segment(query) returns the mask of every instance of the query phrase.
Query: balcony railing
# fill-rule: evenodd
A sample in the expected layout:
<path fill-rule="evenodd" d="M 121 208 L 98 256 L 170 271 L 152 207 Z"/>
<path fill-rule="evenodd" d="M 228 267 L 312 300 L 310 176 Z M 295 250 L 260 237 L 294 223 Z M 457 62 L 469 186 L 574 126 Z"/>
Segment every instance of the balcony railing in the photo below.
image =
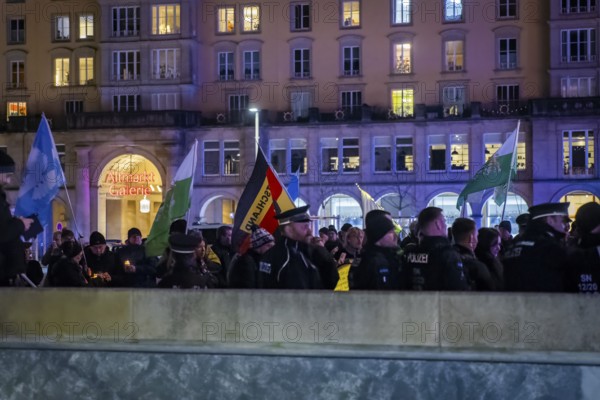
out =
<path fill-rule="evenodd" d="M 600 97 L 581 97 L 577 98 L 561 98 L 541 99 L 531 100 L 531 115 L 535 116 L 546 115 L 558 116 L 581 115 L 596 115 L 600 114 Z"/>

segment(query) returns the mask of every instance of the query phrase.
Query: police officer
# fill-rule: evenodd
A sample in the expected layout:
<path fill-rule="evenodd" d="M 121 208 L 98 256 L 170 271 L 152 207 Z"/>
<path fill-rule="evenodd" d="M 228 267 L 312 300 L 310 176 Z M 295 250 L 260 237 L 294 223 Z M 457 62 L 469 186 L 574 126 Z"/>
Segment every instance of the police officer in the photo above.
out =
<path fill-rule="evenodd" d="M 575 291 L 581 293 L 598 293 L 600 285 L 600 204 L 594 202 L 590 202 L 582 205 L 577 212 L 575 218 L 578 240 L 576 248 L 571 250 L 569 256 L 570 280 L 566 291 Z"/>
<path fill-rule="evenodd" d="M 201 239 L 196 236 L 179 232 L 174 232 L 169 237 L 169 244 L 171 251 L 171 256 L 173 259 L 173 265 L 171 270 L 165 274 L 158 284 L 158 288 L 195 289 L 205 289 L 208 285 L 207 278 L 203 275 L 196 272 L 196 255 L 195 251 Z"/>
<path fill-rule="evenodd" d="M 419 212 L 418 223 L 422 237 L 418 245 L 406 250 L 403 261 L 411 280 L 412 290 L 468 290 L 468 284 L 463 269 L 462 261 L 459 254 L 452 246 L 447 237 L 448 230 L 442 208 L 428 207 Z"/>
<path fill-rule="evenodd" d="M 314 245 L 310 244 L 312 237 L 310 225 L 310 217 L 307 211 L 310 205 L 306 205 L 277 214 L 275 218 L 279 221 L 279 236 L 274 247 L 266 253 L 259 267 L 261 287 L 268 288 L 309 289 L 322 289 L 326 288 L 333 289 L 337 283 L 337 279 L 333 279 L 337 274 L 337 266 L 333 257 L 325 252 L 317 251 Z M 323 284 L 324 280 L 327 284 Z"/>
<path fill-rule="evenodd" d="M 524 234 L 505 251 L 503 259 L 505 282 L 505 290 L 510 291 L 559 292 L 566 291 L 567 251 L 565 245 L 565 238 L 568 231 L 569 223 L 568 211 L 569 203 L 543 203 L 529 208 L 530 219 Z"/>
<path fill-rule="evenodd" d="M 398 245 L 398 237 L 395 230 L 395 226 L 391 219 L 387 216 L 382 214 L 366 219 L 366 232 L 367 242 L 358 265 L 352 265 L 349 274 L 349 282 L 351 290 L 363 289 L 370 290 L 392 290 L 407 289 L 408 287 L 406 280 L 402 274 L 399 256 L 400 249 Z"/>

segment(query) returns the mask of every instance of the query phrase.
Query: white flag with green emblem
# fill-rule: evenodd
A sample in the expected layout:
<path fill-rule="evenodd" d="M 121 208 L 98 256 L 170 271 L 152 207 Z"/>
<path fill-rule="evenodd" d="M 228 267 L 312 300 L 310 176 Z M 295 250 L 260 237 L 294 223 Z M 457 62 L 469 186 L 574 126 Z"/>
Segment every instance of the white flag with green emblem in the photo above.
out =
<path fill-rule="evenodd" d="M 193 187 L 193 178 L 196 167 L 197 149 L 197 141 L 195 141 L 190 151 L 185 158 L 176 173 L 171 186 L 165 195 L 165 199 L 161 205 L 158 211 L 145 244 L 147 256 L 161 256 L 168 245 L 168 238 L 170 226 L 172 222 L 185 216 L 190 207 L 191 202 L 190 200 Z"/>
<path fill-rule="evenodd" d="M 483 190 L 495 188 L 494 200 L 497 205 L 501 205 L 505 201 L 511 176 L 516 172 L 516 159 L 515 155 L 518 139 L 519 123 L 516 129 L 512 132 L 502 146 L 490 158 L 484 165 L 467 184 L 458 197 L 457 204 L 457 209 L 461 208 L 465 201 L 470 200 L 475 200 L 476 195 L 480 201 Z"/>

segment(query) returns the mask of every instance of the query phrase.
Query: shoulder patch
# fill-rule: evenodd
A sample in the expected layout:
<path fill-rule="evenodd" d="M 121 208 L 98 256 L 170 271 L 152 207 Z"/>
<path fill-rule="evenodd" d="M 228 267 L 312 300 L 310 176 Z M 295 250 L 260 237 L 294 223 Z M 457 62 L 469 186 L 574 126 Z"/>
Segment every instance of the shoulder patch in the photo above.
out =
<path fill-rule="evenodd" d="M 260 261 L 259 264 L 259 271 L 265 273 L 270 274 L 271 272 L 271 264 L 263 261 Z"/>

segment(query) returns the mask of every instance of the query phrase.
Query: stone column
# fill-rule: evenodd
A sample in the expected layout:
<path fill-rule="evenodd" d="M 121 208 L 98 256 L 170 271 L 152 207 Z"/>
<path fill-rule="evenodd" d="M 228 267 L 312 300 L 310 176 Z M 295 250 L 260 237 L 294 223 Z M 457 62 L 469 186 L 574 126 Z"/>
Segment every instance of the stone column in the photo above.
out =
<path fill-rule="evenodd" d="M 90 218 L 91 213 L 90 196 L 90 187 L 89 154 L 92 147 L 86 146 L 77 146 L 75 150 L 77 154 L 77 164 L 75 170 L 75 198 L 71 198 L 75 215 L 73 217 L 74 219 L 73 230 L 78 229 L 84 240 L 89 239 L 90 229 Z"/>

